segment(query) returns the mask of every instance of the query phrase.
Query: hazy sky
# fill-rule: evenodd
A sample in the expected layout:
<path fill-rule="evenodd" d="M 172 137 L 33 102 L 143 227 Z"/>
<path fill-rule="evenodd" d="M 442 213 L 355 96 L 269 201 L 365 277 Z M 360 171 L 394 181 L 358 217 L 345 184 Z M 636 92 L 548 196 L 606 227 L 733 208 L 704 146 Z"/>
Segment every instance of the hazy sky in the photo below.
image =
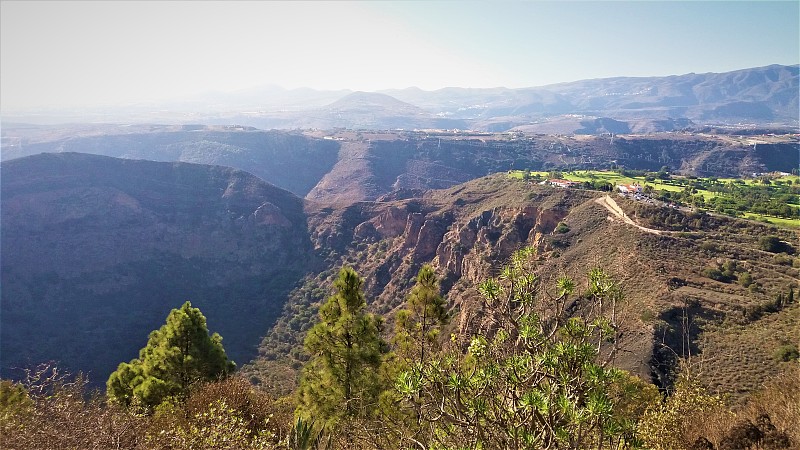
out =
<path fill-rule="evenodd" d="M 5 112 L 25 108 L 106 105 L 179 97 L 211 90 L 229 91 L 267 84 L 298 88 L 374 90 L 415 86 L 430 90 L 448 86 L 473 87 L 520 87 L 611 76 L 643 76 L 726 71 L 772 64 L 797 64 L 800 60 L 800 1 L 678 2 L 501 2 L 261 2 L 65 1 L 45 2 L 0 0 L 0 104 Z"/>

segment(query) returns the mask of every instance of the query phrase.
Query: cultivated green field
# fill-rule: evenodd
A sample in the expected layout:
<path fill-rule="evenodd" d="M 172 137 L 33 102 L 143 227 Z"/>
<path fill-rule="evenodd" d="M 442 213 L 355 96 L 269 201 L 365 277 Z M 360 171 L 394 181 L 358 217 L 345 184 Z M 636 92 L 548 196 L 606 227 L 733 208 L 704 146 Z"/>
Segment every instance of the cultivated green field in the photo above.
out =
<path fill-rule="evenodd" d="M 800 220 L 796 219 L 791 219 L 769 216 L 759 214 L 749 213 L 744 213 L 744 217 L 749 219 L 756 220 L 769 223 L 781 227 L 797 229 L 800 229 Z"/>
<path fill-rule="evenodd" d="M 709 183 L 711 179 L 703 178 L 689 179 L 682 177 L 678 177 L 668 180 L 655 179 L 648 182 L 644 176 L 626 176 L 614 171 L 588 171 L 579 171 L 561 172 L 563 179 L 573 181 L 584 182 L 588 181 L 597 182 L 606 182 L 616 185 L 639 183 L 643 188 L 651 185 L 654 191 L 684 192 L 689 182 Z M 793 219 L 748 212 L 744 212 L 742 216 L 748 219 L 766 222 L 782 227 L 800 229 L 800 219 Z M 737 183 L 749 186 L 757 186 L 762 182 L 758 179 L 750 178 L 720 178 L 715 181 L 722 184 Z M 770 182 L 796 185 L 800 185 L 800 176 L 791 175 L 772 178 Z M 725 196 L 725 194 L 700 188 L 696 188 L 693 195 L 702 196 L 705 201 L 715 197 Z M 541 171 L 533 171 L 529 174 L 534 177 L 547 178 L 551 172 Z M 509 171 L 509 176 L 518 179 L 523 179 L 525 171 Z M 786 203 L 793 207 L 800 207 L 799 203 Z"/>

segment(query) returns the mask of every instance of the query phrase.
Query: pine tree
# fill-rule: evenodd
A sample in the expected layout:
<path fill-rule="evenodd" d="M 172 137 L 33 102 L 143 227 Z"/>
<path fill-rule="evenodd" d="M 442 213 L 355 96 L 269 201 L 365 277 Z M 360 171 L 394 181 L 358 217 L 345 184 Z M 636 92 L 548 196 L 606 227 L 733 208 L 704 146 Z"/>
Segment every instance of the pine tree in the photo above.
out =
<path fill-rule="evenodd" d="M 410 364 L 423 364 L 432 353 L 438 349 L 437 340 L 442 327 L 447 323 L 448 319 L 444 300 L 439 293 L 438 280 L 432 267 L 426 264 L 419 271 L 416 282 L 407 300 L 406 309 L 399 311 L 396 317 L 395 334 L 395 340 L 398 355 Z"/>
<path fill-rule="evenodd" d="M 147 345 L 140 350 L 139 358 L 127 363 L 121 363 L 107 381 L 107 394 L 110 400 L 128 406 L 135 400 L 145 407 L 152 408 L 171 398 L 185 397 L 192 385 L 200 381 L 210 381 L 227 375 L 235 370 L 235 364 L 226 357 L 220 334 L 209 335 L 205 316 L 188 301 L 179 309 L 173 309 L 168 316 L 166 323 L 158 330 L 151 332 Z"/>
<path fill-rule="evenodd" d="M 396 350 L 387 367 L 387 376 L 395 382 L 399 375 L 410 369 L 419 370 L 426 363 L 439 354 L 441 347 L 439 340 L 441 329 L 448 321 L 444 298 L 439 294 L 438 280 L 432 267 L 426 264 L 420 268 L 417 276 L 416 283 L 406 301 L 406 309 L 400 310 L 395 317 L 395 335 L 393 339 Z M 391 394 L 385 394 L 383 403 L 391 406 L 382 410 L 382 414 L 404 430 L 401 434 L 412 437 L 412 443 L 422 432 L 422 409 L 421 389 L 406 396 L 398 396 L 399 392 L 395 389 Z M 398 404 L 401 408 L 397 409 Z"/>
<path fill-rule="evenodd" d="M 334 284 L 336 292 L 319 310 L 319 322 L 309 330 L 304 343 L 306 351 L 313 357 L 304 369 L 300 384 L 297 415 L 305 420 L 315 420 L 329 428 L 344 417 L 367 417 L 374 409 L 379 391 L 378 371 L 386 345 L 379 336 L 380 320 L 365 311 L 366 303 L 361 289 L 363 281 L 352 268 L 343 268 Z"/>

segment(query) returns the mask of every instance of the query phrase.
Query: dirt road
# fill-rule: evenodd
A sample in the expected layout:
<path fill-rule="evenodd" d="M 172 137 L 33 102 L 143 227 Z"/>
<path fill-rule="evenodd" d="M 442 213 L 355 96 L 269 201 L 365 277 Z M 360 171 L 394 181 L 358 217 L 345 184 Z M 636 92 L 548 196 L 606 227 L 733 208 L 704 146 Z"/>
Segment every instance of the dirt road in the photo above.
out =
<path fill-rule="evenodd" d="M 613 216 L 609 216 L 609 220 L 613 220 L 615 218 L 646 232 L 659 235 L 665 233 L 665 231 L 644 227 L 633 221 L 619 206 L 611 196 L 607 195 L 606 196 L 596 199 L 596 202 L 606 207 Z"/>

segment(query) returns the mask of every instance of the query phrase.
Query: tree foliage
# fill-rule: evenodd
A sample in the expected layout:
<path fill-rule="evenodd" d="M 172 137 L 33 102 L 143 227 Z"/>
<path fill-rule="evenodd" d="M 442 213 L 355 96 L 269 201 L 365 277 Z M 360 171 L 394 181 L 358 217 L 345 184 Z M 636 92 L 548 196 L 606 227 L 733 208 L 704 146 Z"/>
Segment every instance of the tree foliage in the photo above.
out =
<path fill-rule="evenodd" d="M 390 388 L 399 374 L 413 367 L 419 368 L 439 355 L 442 349 L 440 333 L 449 320 L 446 308 L 446 301 L 439 293 L 439 282 L 431 265 L 424 265 L 419 270 L 415 284 L 406 301 L 405 308 L 396 313 L 395 320 L 394 350 L 389 359 L 383 372 L 387 387 L 381 398 L 381 416 L 388 429 L 383 434 L 392 435 L 395 440 L 414 443 L 423 431 L 420 392 L 401 395 L 396 389 Z"/>
<path fill-rule="evenodd" d="M 396 346 L 396 353 L 409 364 L 420 364 L 424 362 L 434 353 L 440 349 L 437 343 L 442 326 L 448 322 L 445 299 L 439 294 L 439 282 L 431 265 L 424 265 L 417 275 L 416 282 L 406 302 L 406 308 L 398 312 L 395 321 L 395 333 L 394 342 Z"/>
<path fill-rule="evenodd" d="M 227 376 L 235 370 L 235 364 L 228 360 L 222 344 L 222 337 L 216 333 L 209 335 L 206 319 L 199 309 L 195 308 L 187 301 L 181 308 L 172 310 L 167 317 L 166 324 L 151 333 L 147 344 L 140 352 L 139 358 L 135 359 L 128 363 L 121 363 L 116 371 L 112 373 L 107 382 L 107 395 L 111 401 L 127 406 L 135 402 L 149 409 L 153 408 L 165 401 L 174 398 L 185 398 L 191 386 L 201 381 L 208 381 Z"/>
<path fill-rule="evenodd" d="M 794 249 L 788 244 L 780 240 L 780 238 L 771 234 L 770 236 L 761 236 L 758 241 L 760 249 L 768 252 L 775 253 L 779 253 L 783 252 L 791 254 L 794 253 Z"/>
<path fill-rule="evenodd" d="M 314 420 L 328 428 L 332 427 L 343 417 L 368 417 L 374 410 L 380 390 L 378 372 L 386 346 L 379 334 L 381 323 L 379 319 L 365 311 L 366 303 L 361 289 L 363 281 L 352 268 L 343 268 L 334 284 L 336 292 L 319 310 L 319 323 L 309 330 L 304 343 L 306 351 L 313 357 L 304 369 L 300 382 L 297 415 L 307 421 Z"/>
<path fill-rule="evenodd" d="M 716 413 L 727 414 L 729 420 L 734 416 L 724 409 L 723 399 L 719 396 L 710 394 L 685 370 L 680 373 L 680 377 L 673 391 L 664 402 L 655 403 L 648 408 L 642 416 L 637 426 L 638 433 L 646 447 L 655 450 L 679 449 L 689 447 L 698 436 L 693 436 L 691 428 L 704 417 Z"/>
<path fill-rule="evenodd" d="M 530 265 L 534 250 L 526 249 L 516 253 L 499 277 L 486 280 L 479 289 L 485 300 L 485 312 L 492 325 L 487 331 L 473 336 L 466 355 L 462 356 L 457 350 L 443 353 L 402 373 L 397 380 L 396 388 L 409 399 L 421 394 L 423 422 L 429 427 L 425 447 L 500 448 L 584 448 L 589 446 L 617 445 L 634 442 L 634 421 L 617 407 L 625 397 L 623 390 L 611 389 L 628 378 L 623 372 L 606 366 L 615 354 L 616 304 L 623 299 L 619 286 L 599 268 L 590 272 L 588 289 L 581 295 L 574 295 L 575 283 L 566 277 L 559 279 L 554 294 L 545 291 Z"/>
<path fill-rule="evenodd" d="M 33 402 L 24 386 L 19 383 L 15 383 L 9 380 L 0 380 L 0 423 L 2 423 L 6 418 L 16 414 L 23 414 L 29 411 L 33 404 Z"/>

